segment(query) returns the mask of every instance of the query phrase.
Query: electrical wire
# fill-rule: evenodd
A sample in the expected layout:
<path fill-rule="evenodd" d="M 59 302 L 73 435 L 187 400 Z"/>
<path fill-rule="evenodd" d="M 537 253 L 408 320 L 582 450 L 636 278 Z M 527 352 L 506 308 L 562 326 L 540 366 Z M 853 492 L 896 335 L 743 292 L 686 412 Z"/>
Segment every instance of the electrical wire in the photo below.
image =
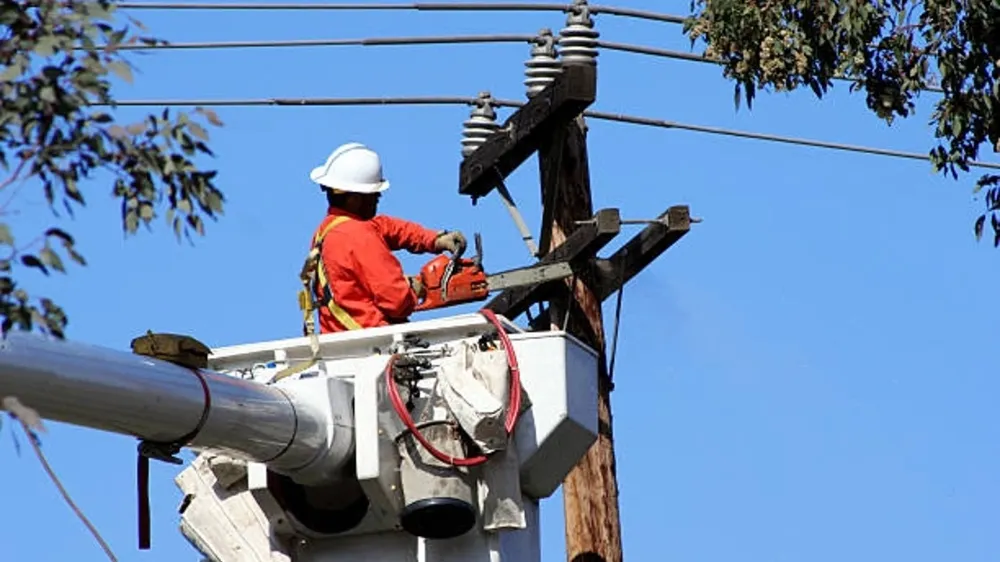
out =
<path fill-rule="evenodd" d="M 118 45 L 117 50 L 195 50 L 208 49 L 310 47 L 343 46 L 378 46 L 497 43 L 534 43 L 538 35 L 522 34 L 487 34 L 483 35 L 384 37 L 349 39 L 252 40 L 188 42 L 145 45 L 138 44 Z M 597 46 L 602 49 L 643 55 L 719 65 L 723 61 L 697 54 L 646 46 L 597 40 Z M 927 85 L 922 90 L 940 93 L 944 92 L 939 86 Z M 842 76 L 835 76 L 834 79 L 842 81 L 854 81 Z"/>
<path fill-rule="evenodd" d="M 475 105 L 479 98 L 456 96 L 426 96 L 422 97 L 319 98 L 221 99 L 214 100 L 204 99 L 178 100 L 174 99 L 154 100 L 122 100 L 114 103 L 118 106 L 126 107 L 213 106 L 246 107 L 261 106 L 293 106 L 304 107 L 422 105 Z M 668 129 L 675 129 L 701 133 L 734 137 L 881 156 L 907 159 L 929 161 L 929 155 L 920 153 L 786 136 L 776 135 L 685 123 L 653 118 L 591 110 L 586 110 L 584 116 L 595 119 Z M 492 101 L 496 107 L 520 108 L 525 102 L 510 100 L 496 99 Z M 977 161 L 969 161 L 969 167 L 1000 169 L 1000 163 Z"/>
<path fill-rule="evenodd" d="M 696 54 L 645 46 L 602 41 L 597 41 L 598 47 L 609 50 L 618 51 L 664 58 L 668 58 L 703 63 L 708 63 L 717 65 L 721 65 L 724 61 Z M 939 93 L 943 93 L 943 89 L 934 85 L 928 85 L 920 89 L 927 91 Z M 852 82 L 855 80 L 842 76 L 833 76 L 835 80 Z"/>
<path fill-rule="evenodd" d="M 489 34 L 481 35 L 386 37 L 343 39 L 252 40 L 179 42 L 150 45 L 133 44 L 116 46 L 117 50 L 140 50 L 181 49 L 193 50 L 210 49 L 261 48 L 334 46 L 372 46 L 395 45 L 446 44 L 505 42 L 520 43 L 533 43 L 538 39 L 538 35 L 524 34 Z M 598 47 L 618 51 L 699 62 L 720 64 L 722 62 L 699 55 L 637 45 L 598 41 Z M 98 50 L 107 46 L 98 44 Z"/>
<path fill-rule="evenodd" d="M 721 61 L 704 56 L 696 54 L 644 46 L 604 41 L 598 40 L 597 46 L 604 49 L 654 56 L 658 57 L 685 60 L 695 62 L 721 64 Z"/>
<path fill-rule="evenodd" d="M 135 44 L 118 46 L 117 50 L 149 50 L 172 49 L 198 50 L 203 49 L 258 48 L 337 46 L 379 46 L 402 45 L 444 44 L 497 43 L 529 43 L 535 41 L 535 36 L 526 34 L 494 34 L 489 35 L 402 37 L 363 38 L 359 39 L 311 39 L 289 40 L 255 40 L 169 43 L 156 45 L 143 45 Z"/>
<path fill-rule="evenodd" d="M 695 132 L 745 138 L 749 139 L 805 146 L 899 158 L 930 161 L 929 155 L 919 153 L 809 139 L 744 131 L 690 124 L 658 119 L 594 111 L 587 111 L 584 115 L 593 118 L 661 128 L 685 130 Z M 967 164 L 973 167 L 1000 169 L 1000 163 L 972 161 Z"/>
<path fill-rule="evenodd" d="M 125 107 L 134 107 L 157 106 L 163 107 L 176 106 L 202 106 L 207 107 L 218 106 L 241 107 L 268 106 L 331 107 L 344 106 L 393 105 L 473 105 L 476 98 L 464 96 L 413 96 L 409 97 L 365 97 L 343 98 L 267 98 L 259 99 L 247 98 L 243 99 L 163 100 L 117 100 L 114 105 Z M 520 107 L 524 103 L 501 100 L 497 105 L 501 107 Z M 109 104 L 93 104 L 97 105 L 111 105 Z"/>
<path fill-rule="evenodd" d="M 568 12 L 572 10 L 572 4 L 554 3 L 483 2 L 479 3 L 458 2 L 440 3 L 348 3 L 325 2 L 305 3 L 277 2 L 231 2 L 227 3 L 213 2 L 192 2 L 188 3 L 168 2 L 121 2 L 118 7 L 127 9 L 172 10 L 283 10 L 295 11 L 300 10 L 353 10 L 357 11 L 376 10 L 458 11 L 549 11 Z M 598 5 L 588 5 L 589 12 L 593 15 L 602 14 L 676 24 L 683 24 L 687 17 L 630 8 Z"/>

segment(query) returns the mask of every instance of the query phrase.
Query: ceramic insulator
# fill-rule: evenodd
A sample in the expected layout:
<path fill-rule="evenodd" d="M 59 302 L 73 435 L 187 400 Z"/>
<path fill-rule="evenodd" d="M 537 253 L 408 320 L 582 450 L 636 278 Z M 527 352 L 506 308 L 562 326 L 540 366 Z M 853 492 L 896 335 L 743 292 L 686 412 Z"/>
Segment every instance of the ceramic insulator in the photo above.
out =
<path fill-rule="evenodd" d="M 551 30 L 546 28 L 541 30 L 534 42 L 531 52 L 531 58 L 525 62 L 525 74 L 527 78 L 524 82 L 527 91 L 527 95 L 530 99 L 550 84 L 561 71 L 562 64 L 558 57 L 556 46 L 556 40 Z"/>
<path fill-rule="evenodd" d="M 493 98 L 489 92 L 480 93 L 468 120 L 463 123 L 463 130 L 461 143 L 463 157 L 467 157 L 486 141 L 488 137 L 501 128 L 496 121 L 496 113 L 493 107 Z"/>
<path fill-rule="evenodd" d="M 597 48 L 599 33 L 594 28 L 594 22 L 590 14 L 587 0 L 575 0 L 567 19 L 567 25 L 561 30 L 558 44 L 560 57 L 564 64 L 582 64 L 595 65 L 599 52 Z"/>

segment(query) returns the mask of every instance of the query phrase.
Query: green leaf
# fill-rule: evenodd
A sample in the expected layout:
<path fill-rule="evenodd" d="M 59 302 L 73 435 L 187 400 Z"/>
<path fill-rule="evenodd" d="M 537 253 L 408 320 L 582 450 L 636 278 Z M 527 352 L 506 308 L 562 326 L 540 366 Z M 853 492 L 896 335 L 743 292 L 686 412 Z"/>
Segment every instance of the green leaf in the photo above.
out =
<path fill-rule="evenodd" d="M 59 239 L 66 245 L 73 245 L 74 241 L 73 237 L 68 233 L 61 229 L 53 227 L 45 231 L 45 237 L 54 237 Z"/>
<path fill-rule="evenodd" d="M 42 261 L 37 257 L 33 255 L 28 254 L 21 257 L 21 263 L 28 267 L 32 267 L 36 268 L 40 270 L 47 275 L 49 274 L 48 270 Z"/>
<path fill-rule="evenodd" d="M 223 122 L 219 118 L 215 111 L 209 108 L 198 107 L 194 110 L 198 113 L 204 115 L 211 124 L 215 126 L 224 126 Z"/>
<path fill-rule="evenodd" d="M 113 61 L 107 64 L 108 69 L 115 73 L 120 78 L 131 84 L 133 81 L 133 75 L 130 66 L 125 61 Z"/>
<path fill-rule="evenodd" d="M 135 20 L 119 23 L 113 2 L 94 2 L 42 3 L 14 3 L 14 9 L 0 8 L 0 27 L 5 35 L 0 50 L 0 163 L 6 178 L 21 160 L 28 164 L 20 171 L 26 185 L 37 185 L 49 209 L 59 217 L 63 207 L 70 215 L 85 202 L 81 187 L 84 182 L 108 182 L 115 197 L 122 201 L 121 228 L 133 233 L 141 222 L 149 229 L 159 203 L 168 198 L 167 209 L 178 211 L 167 219 L 178 237 L 183 233 L 190 241 L 192 231 L 204 233 L 204 217 L 221 214 L 225 197 L 212 183 L 216 172 L 201 170 L 194 155 L 211 155 L 206 122 L 194 123 L 191 116 L 164 109 L 124 128 L 116 123 L 109 107 L 115 107 L 115 85 L 136 80 L 135 69 L 121 53 L 120 45 L 159 45 L 167 42 L 133 34 Z M 86 266 L 86 260 L 75 249 L 73 236 L 60 228 L 46 229 L 42 247 L 35 255 L 11 251 L 0 262 L 0 324 L 9 329 L 38 330 L 62 337 L 68 318 L 57 304 L 45 298 L 30 298 L 16 280 L 14 263 L 48 274 L 52 271 L 66 272 L 66 259 Z M 11 225 L 0 223 L 0 245 L 16 248 Z M 211 110 L 196 111 L 212 125 L 223 124 Z"/>
<path fill-rule="evenodd" d="M 66 250 L 71 259 L 77 263 L 82 266 L 86 266 L 87 263 L 84 257 L 80 254 L 72 247 L 67 247 Z"/>
<path fill-rule="evenodd" d="M 140 217 L 143 221 L 150 221 L 154 216 L 154 210 L 152 204 L 147 202 L 143 202 L 139 207 L 139 211 Z"/>
<path fill-rule="evenodd" d="M 738 105 L 741 91 L 749 109 L 755 94 L 764 91 L 790 91 L 807 84 L 817 98 L 822 98 L 834 78 L 851 80 L 850 92 L 861 92 L 869 111 L 890 125 L 915 113 L 915 101 L 925 84 L 938 84 L 944 95 L 935 94 L 931 125 L 940 146 L 930 152 L 935 171 L 956 178 L 969 170 L 982 145 L 994 146 L 1000 136 L 1000 104 L 995 96 L 1000 89 L 1000 76 L 997 72 L 997 39 L 1000 35 L 1000 0 L 985 2 L 811 2 L 807 0 L 774 0 L 766 2 L 691 0 L 691 14 L 684 23 L 684 33 L 692 43 L 704 42 L 706 56 L 722 61 L 722 74 L 735 84 L 734 101 Z M 997 207 L 997 199 L 987 200 L 987 214 Z M 978 234 L 986 225 L 980 216 L 974 229 Z"/>
<path fill-rule="evenodd" d="M 126 212 L 124 219 L 124 225 L 126 232 L 133 233 L 137 230 L 139 221 L 137 213 L 133 209 Z"/>
<path fill-rule="evenodd" d="M 52 103 L 56 101 L 56 97 L 54 88 L 48 85 L 44 85 L 38 93 L 38 98 L 49 103 Z"/>
<path fill-rule="evenodd" d="M 54 54 L 58 41 L 55 36 L 46 35 L 39 38 L 34 50 L 37 55 L 44 57 L 48 57 Z"/>
<path fill-rule="evenodd" d="M 208 193 L 207 198 L 207 205 L 210 211 L 220 213 L 223 209 L 223 199 L 222 194 L 218 192 L 213 190 Z"/>
<path fill-rule="evenodd" d="M 19 59 L 7 66 L 0 74 L 0 82 L 12 82 L 21 76 L 24 72 L 24 66 Z"/>
<path fill-rule="evenodd" d="M 8 225 L 0 222 L 0 245 L 13 246 L 14 243 L 14 239 Z"/>
<path fill-rule="evenodd" d="M 193 122 L 188 123 L 188 127 L 195 136 L 204 141 L 207 141 L 209 137 L 207 133 L 201 126 Z"/>
<path fill-rule="evenodd" d="M 40 261 L 46 265 L 57 271 L 65 273 L 65 268 L 61 259 L 50 247 L 46 246 L 40 250 L 39 255 Z"/>

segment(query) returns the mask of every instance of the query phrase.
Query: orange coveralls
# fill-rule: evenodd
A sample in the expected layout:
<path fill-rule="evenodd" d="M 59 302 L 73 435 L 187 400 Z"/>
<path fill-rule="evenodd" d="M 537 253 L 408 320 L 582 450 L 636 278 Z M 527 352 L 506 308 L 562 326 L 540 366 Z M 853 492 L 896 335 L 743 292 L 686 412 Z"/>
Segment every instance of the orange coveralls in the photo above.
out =
<path fill-rule="evenodd" d="M 407 250 L 413 253 L 433 253 L 438 232 L 409 221 L 383 215 L 366 220 L 336 208 L 329 208 L 328 213 L 315 231 L 313 243 L 331 221 L 340 216 L 349 219 L 335 226 L 327 232 L 321 246 L 321 262 L 335 303 L 363 328 L 383 326 L 407 321 L 417 303 L 417 297 L 404 274 L 401 264 L 392 251 Z M 335 318 L 327 306 L 319 306 L 319 333 L 325 333 L 345 331 L 349 328 Z M 318 299 L 322 296 L 322 287 L 313 287 Z"/>

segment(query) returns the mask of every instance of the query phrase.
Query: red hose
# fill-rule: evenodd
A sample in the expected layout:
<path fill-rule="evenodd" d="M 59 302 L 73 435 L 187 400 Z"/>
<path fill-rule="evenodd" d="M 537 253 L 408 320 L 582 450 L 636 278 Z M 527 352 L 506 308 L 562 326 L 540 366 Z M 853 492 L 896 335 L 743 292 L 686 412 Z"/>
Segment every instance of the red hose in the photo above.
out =
<path fill-rule="evenodd" d="M 487 461 L 488 457 L 484 455 L 463 458 L 453 457 L 442 452 L 431 444 L 418 429 L 403 402 L 393 376 L 393 368 L 396 358 L 395 354 L 389 359 L 384 372 L 388 395 L 395 411 L 405 425 L 422 447 L 438 460 L 450 465 L 466 467 L 479 465 Z M 521 401 L 521 390 L 519 366 L 513 346 L 500 321 L 493 311 L 486 309 L 478 311 L 496 327 L 500 339 L 503 345 L 509 366 L 509 401 L 507 414 L 505 422 L 505 430 L 508 436 L 512 434 L 518 420 Z"/>

